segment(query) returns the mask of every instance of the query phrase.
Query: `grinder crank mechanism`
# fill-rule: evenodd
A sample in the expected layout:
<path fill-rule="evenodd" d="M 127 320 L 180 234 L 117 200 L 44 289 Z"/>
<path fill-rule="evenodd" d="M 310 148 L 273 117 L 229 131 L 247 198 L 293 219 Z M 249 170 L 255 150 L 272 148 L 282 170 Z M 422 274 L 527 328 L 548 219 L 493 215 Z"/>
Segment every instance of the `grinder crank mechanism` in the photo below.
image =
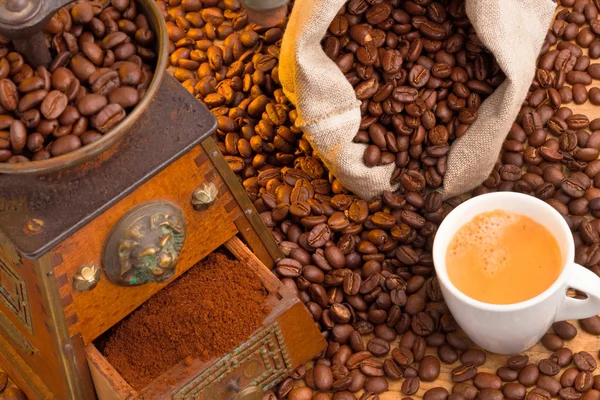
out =
<path fill-rule="evenodd" d="M 55 12 L 73 0 L 0 0 L 0 35 L 9 39 L 13 39 L 13 43 L 16 49 L 35 67 L 43 65 L 47 66 L 51 61 L 51 55 L 46 41 L 43 36 L 42 30 Z"/>

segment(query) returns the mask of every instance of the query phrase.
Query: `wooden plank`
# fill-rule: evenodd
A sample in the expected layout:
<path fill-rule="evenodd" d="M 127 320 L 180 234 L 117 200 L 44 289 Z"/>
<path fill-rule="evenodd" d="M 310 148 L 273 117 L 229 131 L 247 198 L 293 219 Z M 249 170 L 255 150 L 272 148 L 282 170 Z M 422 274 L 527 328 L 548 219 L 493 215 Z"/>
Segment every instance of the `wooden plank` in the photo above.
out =
<path fill-rule="evenodd" d="M 274 267 L 275 263 L 264 244 L 246 217 L 243 215 L 235 220 L 235 224 L 240 233 L 254 254 L 262 261 L 264 265 L 270 269 Z"/>
<path fill-rule="evenodd" d="M 0 368 L 7 373 L 16 384 L 27 396 L 30 399 L 48 400 L 57 398 L 44 383 L 39 376 L 30 366 L 12 347 L 4 337 L 0 334 Z"/>
<path fill-rule="evenodd" d="M 233 194 L 247 218 L 269 253 L 272 260 L 277 261 L 284 257 L 284 256 L 276 242 L 258 214 L 245 190 L 232 171 L 222 155 L 212 137 L 210 137 L 202 142 L 202 145 Z M 272 262 L 262 258 L 260 259 L 268 266 Z"/>
<path fill-rule="evenodd" d="M 250 252 L 248 248 L 238 237 L 235 236 L 225 243 L 226 248 L 239 260 L 247 264 L 261 279 L 269 292 L 275 294 L 283 287 L 283 285 L 264 264 L 260 261 L 256 255 Z"/>
<path fill-rule="evenodd" d="M 85 349 L 89 367 L 94 383 L 96 389 L 96 393 L 99 400 L 120 400 L 134 397 L 137 393 L 122 377 L 102 355 L 93 344 L 88 344 Z"/>

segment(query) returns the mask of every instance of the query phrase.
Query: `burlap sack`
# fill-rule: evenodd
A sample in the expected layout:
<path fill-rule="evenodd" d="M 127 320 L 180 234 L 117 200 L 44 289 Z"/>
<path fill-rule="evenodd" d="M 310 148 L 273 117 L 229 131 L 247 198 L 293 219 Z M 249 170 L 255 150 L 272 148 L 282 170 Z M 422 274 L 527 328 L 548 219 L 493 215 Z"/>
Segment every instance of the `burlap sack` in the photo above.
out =
<path fill-rule="evenodd" d="M 303 129 L 310 143 L 332 173 L 350 190 L 364 199 L 372 199 L 386 190 L 397 189 L 389 182 L 395 165 L 367 168 L 363 161 L 365 145 L 352 142 L 361 121 L 359 104 L 352 87 L 333 61 L 327 57 L 320 45 L 328 26 L 346 0 L 296 0 L 284 37 L 281 49 L 279 75 L 285 93 L 298 110 L 297 124 Z M 503 142 L 525 98 L 535 72 L 535 63 L 556 7 L 552 0 L 466 0 L 466 12 L 480 39 L 495 56 L 506 77 L 505 82 L 480 106 L 478 118 L 463 137 L 454 142 L 449 155 L 443 190 L 446 197 L 457 195 L 474 188 L 487 178 L 496 161 Z"/>

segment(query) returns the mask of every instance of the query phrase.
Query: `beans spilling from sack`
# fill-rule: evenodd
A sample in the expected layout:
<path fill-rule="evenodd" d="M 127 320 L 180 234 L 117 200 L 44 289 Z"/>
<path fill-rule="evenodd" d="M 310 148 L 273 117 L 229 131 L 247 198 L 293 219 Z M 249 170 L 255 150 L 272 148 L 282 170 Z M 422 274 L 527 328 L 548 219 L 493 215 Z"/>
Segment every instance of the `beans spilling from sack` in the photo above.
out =
<path fill-rule="evenodd" d="M 206 103 L 218 119 L 217 141 L 227 160 L 285 254 L 276 269 L 283 282 L 298 293 L 330 344 L 310 369 L 303 366 L 266 395 L 264 399 L 375 400 L 393 384 L 405 396 L 415 396 L 421 385 L 429 387 L 423 397 L 427 400 L 521 399 L 536 400 L 558 397 L 564 400 L 600 400 L 600 375 L 596 374 L 597 349 L 575 352 L 567 348 L 580 329 L 600 336 L 600 317 L 555 324 L 542 341 L 548 352 L 539 362 L 521 354 L 510 358 L 499 369 L 490 371 L 486 353 L 475 348 L 458 329 L 444 302 L 434 272 L 431 251 L 434 235 L 442 219 L 462 201 L 457 197 L 443 201 L 440 194 L 429 190 L 440 186 L 445 172 L 444 150 L 476 117 L 477 105 L 503 80 L 494 61 L 471 32 L 460 1 L 350 1 L 331 26 L 322 46 L 336 60 L 363 99 L 364 124 L 356 139 L 370 144 L 373 164 L 397 162 L 402 189 L 368 203 L 348 192 L 323 166 L 294 123 L 297 115 L 279 87 L 277 60 L 283 28 L 264 29 L 248 23 L 246 15 L 237 0 L 157 0 L 167 21 L 171 50 L 171 71 L 193 95 Z M 489 178 L 472 195 L 496 191 L 518 191 L 542 198 L 564 215 L 577 243 L 576 261 L 600 275 L 600 160 L 600 121 L 574 112 L 567 105 L 600 102 L 592 85 L 600 67 L 592 61 L 600 57 L 598 2 L 566 0 L 547 36 L 532 89 L 507 139 L 499 162 Z M 435 383 L 447 364 L 454 364 L 447 378 L 453 383 L 450 390 Z M 582 48 L 589 48 L 589 56 L 583 55 Z"/>
<path fill-rule="evenodd" d="M 368 167 L 395 163 L 396 168 L 391 181 L 404 183 L 411 178 L 404 176 L 407 170 L 417 171 L 425 176 L 429 187 L 436 188 L 441 186 L 448 151 L 453 140 L 462 136 L 477 117 L 477 111 L 482 102 L 504 79 L 504 75 L 492 56 L 477 37 L 465 14 L 464 2 L 456 1 L 446 4 L 432 2 L 423 6 L 413 2 L 398 6 L 386 1 L 370 5 L 361 1 L 350 1 L 333 20 L 323 43 L 326 54 L 335 61 L 355 89 L 357 98 L 361 101 L 362 122 L 354 141 L 367 144 L 363 161 Z"/>

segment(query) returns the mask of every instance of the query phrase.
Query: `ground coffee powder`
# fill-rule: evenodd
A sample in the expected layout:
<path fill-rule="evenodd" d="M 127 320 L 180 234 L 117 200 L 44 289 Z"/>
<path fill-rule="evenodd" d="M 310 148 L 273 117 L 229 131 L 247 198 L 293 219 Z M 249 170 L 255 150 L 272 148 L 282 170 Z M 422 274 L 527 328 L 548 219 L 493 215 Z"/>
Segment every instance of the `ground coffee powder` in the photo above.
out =
<path fill-rule="evenodd" d="M 249 337 L 261 325 L 271 309 L 265 302 L 268 292 L 259 279 L 247 266 L 220 253 L 213 253 L 177 280 L 155 295 L 118 325 L 109 333 L 102 351 L 108 360 L 132 387 L 139 391 L 162 373 L 188 356 L 197 357 L 206 361 L 231 351 Z"/>

